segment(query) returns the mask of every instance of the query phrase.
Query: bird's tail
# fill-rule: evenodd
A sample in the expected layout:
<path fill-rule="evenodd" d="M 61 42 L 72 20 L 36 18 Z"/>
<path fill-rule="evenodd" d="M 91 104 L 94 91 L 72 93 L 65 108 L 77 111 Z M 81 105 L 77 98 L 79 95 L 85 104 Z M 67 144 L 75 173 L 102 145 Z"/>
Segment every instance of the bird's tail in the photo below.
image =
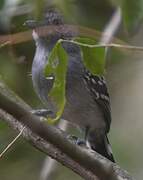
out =
<path fill-rule="evenodd" d="M 106 136 L 101 140 L 100 138 L 100 141 L 96 140 L 97 139 L 90 136 L 88 140 L 89 143 L 91 148 L 95 151 L 97 152 L 108 159 L 113 162 L 115 162 L 115 160 L 113 156 L 111 146 L 110 144 L 107 136 Z"/>

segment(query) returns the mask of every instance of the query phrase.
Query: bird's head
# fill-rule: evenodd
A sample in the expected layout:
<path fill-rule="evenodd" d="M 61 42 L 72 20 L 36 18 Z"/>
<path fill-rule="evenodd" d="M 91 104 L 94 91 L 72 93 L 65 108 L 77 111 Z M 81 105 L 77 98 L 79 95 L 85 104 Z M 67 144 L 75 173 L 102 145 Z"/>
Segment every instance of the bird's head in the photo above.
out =
<path fill-rule="evenodd" d="M 50 9 L 46 11 L 46 14 L 45 12 L 42 18 L 41 16 L 41 20 L 37 21 L 39 20 L 28 20 L 23 24 L 25 25 L 29 28 L 31 29 L 35 29 L 37 27 L 52 25 L 59 26 L 57 25 L 61 25 L 65 24 L 63 22 L 63 17 L 59 11 L 58 10 Z"/>
<path fill-rule="evenodd" d="M 23 24 L 34 31 L 33 32 L 32 35 L 34 40 L 37 41 L 39 38 L 49 40 L 59 39 L 63 36 L 64 26 L 63 17 L 59 11 L 52 9 L 49 10 L 45 12 L 47 13 L 44 13 L 44 17 L 40 20 L 39 21 L 37 20 L 31 19 L 33 20 L 28 20 Z"/>

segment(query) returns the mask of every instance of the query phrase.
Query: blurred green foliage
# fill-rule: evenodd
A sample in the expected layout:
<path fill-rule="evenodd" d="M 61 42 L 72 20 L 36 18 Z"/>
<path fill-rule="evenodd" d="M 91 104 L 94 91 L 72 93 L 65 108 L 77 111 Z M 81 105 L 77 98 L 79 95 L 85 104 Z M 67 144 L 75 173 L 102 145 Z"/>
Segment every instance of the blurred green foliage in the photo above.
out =
<path fill-rule="evenodd" d="M 121 2 L 121 6 L 123 14 L 123 17 L 124 23 L 126 27 L 129 32 L 138 27 L 138 25 L 143 18 L 143 0 L 137 0 L 139 1 L 131 0 L 122 0 Z"/>

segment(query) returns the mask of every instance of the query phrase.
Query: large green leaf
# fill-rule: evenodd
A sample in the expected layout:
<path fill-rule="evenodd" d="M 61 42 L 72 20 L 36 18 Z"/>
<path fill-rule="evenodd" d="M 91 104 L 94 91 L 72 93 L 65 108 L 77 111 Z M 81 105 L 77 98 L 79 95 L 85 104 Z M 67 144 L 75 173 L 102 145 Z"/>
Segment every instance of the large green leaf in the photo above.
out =
<path fill-rule="evenodd" d="M 61 43 L 57 43 L 53 49 L 48 60 L 48 62 L 45 68 L 45 76 L 47 77 L 53 74 L 55 78 L 53 86 L 49 94 L 47 95 L 55 102 L 57 111 L 55 119 L 50 119 L 49 117 L 48 121 L 51 123 L 54 123 L 58 121 L 60 118 L 63 112 L 66 100 L 65 97 L 65 88 L 66 80 L 67 62 L 67 54 L 63 48 Z"/>
<path fill-rule="evenodd" d="M 73 40 L 76 42 L 78 42 L 83 44 L 83 46 L 96 45 L 97 43 L 96 39 L 91 38 L 93 39 L 86 37 L 78 37 Z"/>
<path fill-rule="evenodd" d="M 105 66 L 105 47 L 96 47 L 96 41 L 92 39 L 86 38 L 76 38 L 75 41 L 78 42 L 82 43 L 81 45 L 80 43 L 80 47 L 82 51 L 81 50 L 83 57 L 83 62 L 85 66 L 92 74 L 97 75 L 102 75 L 104 74 Z M 92 47 L 89 45 L 93 45 Z"/>
<path fill-rule="evenodd" d="M 83 56 L 83 61 L 85 66 L 92 74 L 97 75 L 103 75 L 105 68 L 105 48 L 97 48 L 81 47 Z"/>

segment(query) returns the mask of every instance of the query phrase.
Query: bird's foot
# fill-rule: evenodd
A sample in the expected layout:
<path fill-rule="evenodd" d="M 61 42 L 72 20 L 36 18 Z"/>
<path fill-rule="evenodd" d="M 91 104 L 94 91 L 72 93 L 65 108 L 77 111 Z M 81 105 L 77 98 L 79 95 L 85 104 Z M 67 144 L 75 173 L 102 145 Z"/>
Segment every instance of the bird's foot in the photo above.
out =
<path fill-rule="evenodd" d="M 82 139 L 79 138 L 74 135 L 69 135 L 68 138 L 69 140 L 73 142 L 73 143 L 77 145 L 86 147 L 86 142 Z"/>
<path fill-rule="evenodd" d="M 32 110 L 31 113 L 38 116 L 42 117 L 46 117 L 51 115 L 52 113 L 52 111 L 47 109 L 35 109 L 37 110 Z"/>

